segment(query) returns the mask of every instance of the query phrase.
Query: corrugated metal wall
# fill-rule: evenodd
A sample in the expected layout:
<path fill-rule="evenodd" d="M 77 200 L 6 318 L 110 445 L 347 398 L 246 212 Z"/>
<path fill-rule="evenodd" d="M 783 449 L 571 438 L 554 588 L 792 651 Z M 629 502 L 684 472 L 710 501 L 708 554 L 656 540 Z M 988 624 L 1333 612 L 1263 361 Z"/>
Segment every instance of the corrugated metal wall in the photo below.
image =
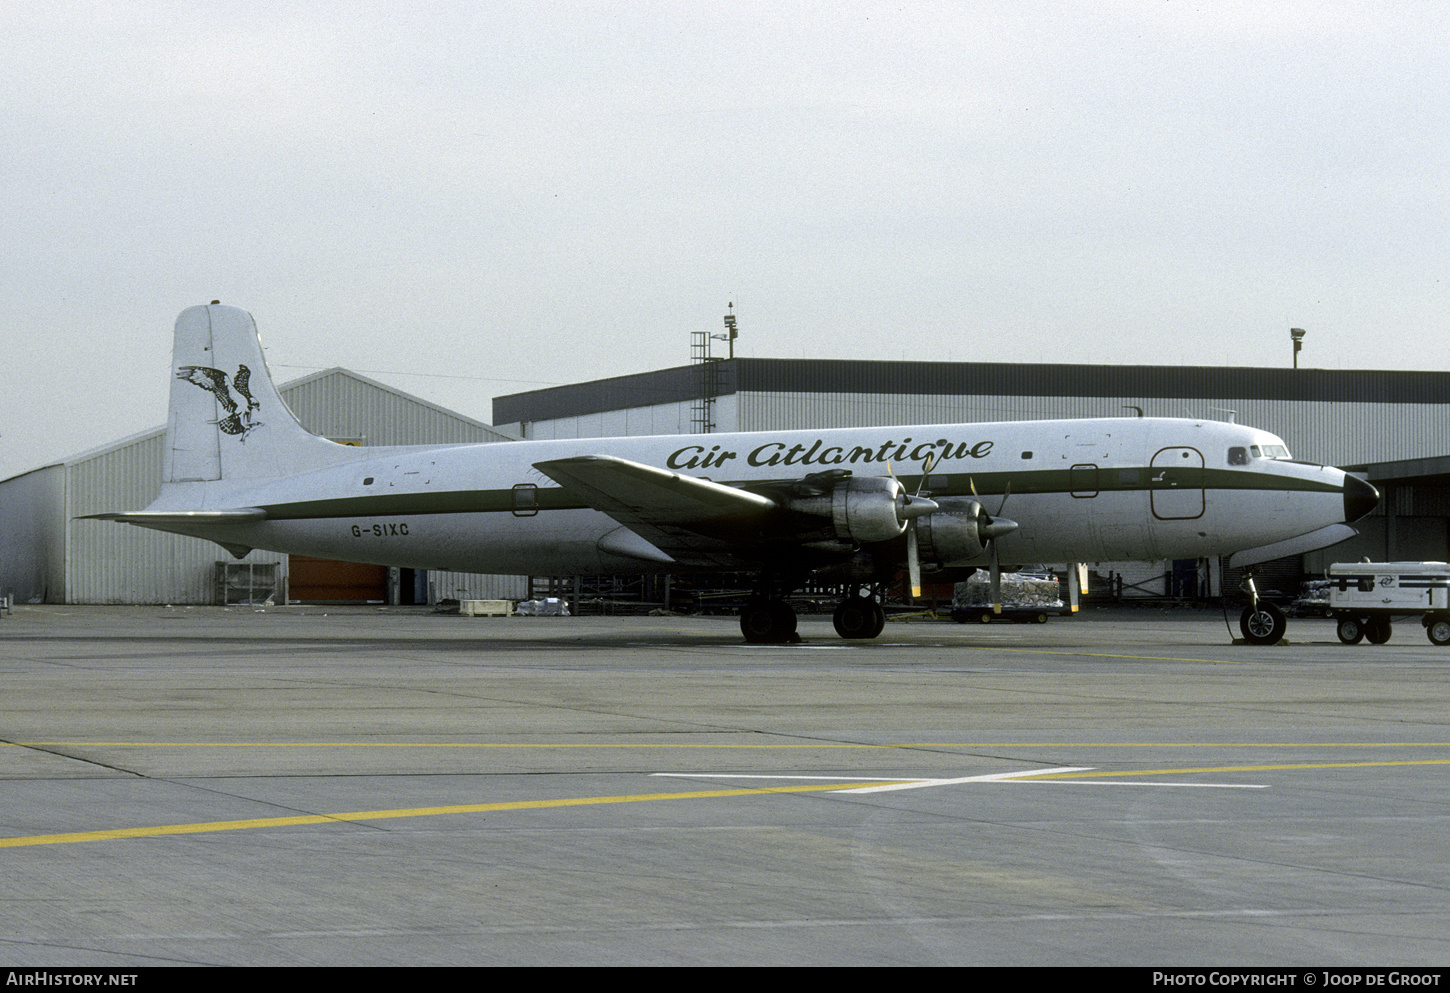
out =
<path fill-rule="evenodd" d="M 16 603 L 45 602 L 64 596 L 64 547 L 66 534 L 64 512 L 65 466 L 55 464 L 0 483 L 0 592 L 14 597 Z"/>
<path fill-rule="evenodd" d="M 231 558 L 224 550 L 206 541 L 102 521 L 72 519 L 86 514 L 142 509 L 157 496 L 161 471 L 163 434 L 154 433 L 66 465 L 66 509 L 65 602 L 118 604 L 137 603 L 210 604 L 214 598 L 215 562 Z M 243 561 L 282 563 L 287 557 L 276 553 L 253 552 Z"/>
<path fill-rule="evenodd" d="M 507 436 L 489 427 L 345 370 L 332 369 L 287 385 L 280 390 L 283 399 L 310 431 L 328 438 L 376 446 L 390 445 L 472 443 L 510 440 Z"/>
<path fill-rule="evenodd" d="M 524 436 L 531 440 L 544 440 L 570 438 L 617 437 L 693 433 L 696 404 L 691 401 L 656 405 L 605 412 L 589 413 L 549 420 L 525 423 Z M 712 412 L 717 431 L 737 431 L 738 409 L 737 394 L 718 397 Z"/>

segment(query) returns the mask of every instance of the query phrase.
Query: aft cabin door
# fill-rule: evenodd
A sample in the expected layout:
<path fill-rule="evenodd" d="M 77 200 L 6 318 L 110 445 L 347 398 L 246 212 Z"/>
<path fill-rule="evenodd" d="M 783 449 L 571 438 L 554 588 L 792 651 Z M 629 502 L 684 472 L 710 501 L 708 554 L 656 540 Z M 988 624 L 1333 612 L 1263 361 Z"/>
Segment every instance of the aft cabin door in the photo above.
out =
<path fill-rule="evenodd" d="M 1204 483 L 1204 457 L 1198 449 L 1184 446 L 1160 449 L 1153 457 L 1150 464 L 1150 502 L 1154 517 L 1161 520 L 1187 520 L 1202 517 L 1205 510 Z"/>

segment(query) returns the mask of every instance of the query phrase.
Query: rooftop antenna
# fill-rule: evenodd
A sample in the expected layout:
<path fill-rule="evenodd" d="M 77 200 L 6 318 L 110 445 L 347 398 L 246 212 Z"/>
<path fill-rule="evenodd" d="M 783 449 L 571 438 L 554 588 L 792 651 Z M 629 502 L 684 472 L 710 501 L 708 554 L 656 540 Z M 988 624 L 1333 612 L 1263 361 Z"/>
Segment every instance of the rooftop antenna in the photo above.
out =
<path fill-rule="evenodd" d="M 1290 331 L 1293 347 L 1293 368 L 1298 369 L 1298 356 L 1303 346 L 1303 339 L 1306 333 L 1305 329 L 1299 328 L 1291 328 Z"/>

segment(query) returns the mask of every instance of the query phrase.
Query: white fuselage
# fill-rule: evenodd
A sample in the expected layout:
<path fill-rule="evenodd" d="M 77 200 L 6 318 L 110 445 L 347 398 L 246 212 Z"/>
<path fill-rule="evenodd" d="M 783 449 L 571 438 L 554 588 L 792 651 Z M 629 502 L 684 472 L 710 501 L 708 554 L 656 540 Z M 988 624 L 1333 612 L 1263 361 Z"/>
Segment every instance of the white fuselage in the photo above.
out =
<path fill-rule="evenodd" d="M 170 483 L 150 510 L 263 508 L 268 518 L 252 523 L 171 528 L 226 544 L 404 567 L 509 574 L 563 575 L 683 571 L 688 564 L 619 551 L 621 523 L 573 498 L 533 466 L 549 460 L 600 453 L 744 488 L 840 468 L 859 476 L 895 475 L 913 493 L 923 489 L 933 498 L 978 496 L 990 515 L 1004 511 L 1021 526 L 998 545 L 1003 563 L 1144 560 L 1208 557 L 1264 546 L 1346 520 L 1345 475 L 1340 469 L 1260 456 L 1283 441 L 1250 427 L 1206 420 L 1118 418 L 546 441 L 357 450 L 355 461 L 272 479 L 232 479 Z M 720 568 L 751 568 L 748 557 L 712 562 Z"/>

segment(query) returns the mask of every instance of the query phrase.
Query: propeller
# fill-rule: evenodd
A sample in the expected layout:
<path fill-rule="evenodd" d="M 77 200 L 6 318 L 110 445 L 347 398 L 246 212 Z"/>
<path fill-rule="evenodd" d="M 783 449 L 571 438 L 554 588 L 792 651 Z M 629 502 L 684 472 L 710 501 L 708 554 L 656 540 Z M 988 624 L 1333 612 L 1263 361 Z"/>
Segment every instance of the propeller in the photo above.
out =
<path fill-rule="evenodd" d="M 940 508 L 938 504 L 924 496 L 924 489 L 928 476 L 934 464 L 931 453 L 923 462 L 920 480 L 915 494 L 906 496 L 900 512 L 907 522 L 905 531 L 906 541 L 908 581 L 910 596 L 913 601 L 921 596 L 921 571 L 916 519 Z M 895 479 L 891 465 L 888 461 L 888 474 Z"/>
<path fill-rule="evenodd" d="M 997 544 L 997 539 L 1018 530 L 1019 524 L 1000 515 L 1011 492 L 1011 484 L 1009 479 L 996 516 L 984 515 L 984 519 L 979 526 L 979 534 L 986 540 L 989 556 L 989 593 L 994 614 L 1001 614 L 1000 565 Z M 973 496 L 979 499 L 973 479 L 968 481 Z"/>

